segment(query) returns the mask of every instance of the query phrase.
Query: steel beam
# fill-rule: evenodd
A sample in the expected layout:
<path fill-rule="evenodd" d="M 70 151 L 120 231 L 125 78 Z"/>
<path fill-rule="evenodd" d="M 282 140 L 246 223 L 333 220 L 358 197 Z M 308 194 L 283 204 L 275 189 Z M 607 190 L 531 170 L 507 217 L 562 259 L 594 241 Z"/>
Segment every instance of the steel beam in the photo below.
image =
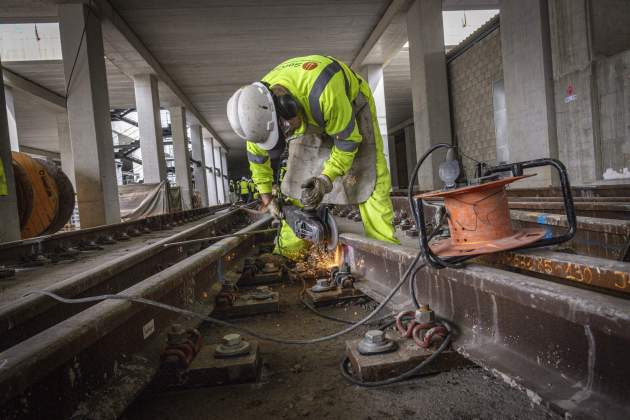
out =
<path fill-rule="evenodd" d="M 404 15 L 409 8 L 413 0 L 393 0 L 383 14 L 378 22 L 365 41 L 357 54 L 351 64 L 352 69 L 359 70 L 364 64 L 366 59 L 379 42 L 390 26 L 399 15 Z M 388 56 L 382 62 L 377 64 L 387 64 L 395 54 L 397 54 L 402 46 L 406 41 L 404 32 L 401 37 L 393 42 L 389 51 L 382 55 Z"/>
<path fill-rule="evenodd" d="M 627 350 L 630 346 L 630 302 L 624 299 L 499 269 L 471 264 L 462 269 L 445 269 L 437 271 L 425 268 L 418 273 L 414 282 L 420 302 L 429 303 L 439 315 L 449 321 L 455 329 L 454 348 L 514 387 L 525 390 L 534 403 L 542 404 L 564 415 L 580 418 L 629 418 L 630 407 L 627 403 L 630 389 L 630 365 L 626 360 Z M 379 302 L 398 281 L 418 250 L 386 244 L 354 234 L 343 234 L 340 239 L 345 248 L 344 257 L 361 281 L 354 284 Z M 392 301 L 395 310 L 412 308 L 409 288 L 405 286 Z"/>
<path fill-rule="evenodd" d="M 624 294 L 630 294 L 630 263 L 607 259 L 542 250 L 528 250 L 524 251 L 513 251 L 487 255 L 482 260 L 499 267 L 516 269 L 524 273 L 542 274 L 546 277 L 565 280 L 581 285 L 600 288 Z"/>
<path fill-rule="evenodd" d="M 2 72 L 4 83 L 7 85 L 25 92 L 31 95 L 44 105 L 57 112 L 66 112 L 66 99 L 62 96 L 26 78 L 3 67 Z"/>

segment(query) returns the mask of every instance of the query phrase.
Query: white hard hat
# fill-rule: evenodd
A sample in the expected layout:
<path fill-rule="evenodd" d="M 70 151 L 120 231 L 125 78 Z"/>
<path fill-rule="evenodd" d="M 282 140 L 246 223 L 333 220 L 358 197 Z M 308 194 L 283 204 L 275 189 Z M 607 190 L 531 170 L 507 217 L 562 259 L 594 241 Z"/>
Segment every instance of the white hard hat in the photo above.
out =
<path fill-rule="evenodd" d="M 276 111 L 273 100 L 273 96 L 267 87 L 262 82 L 257 82 L 238 89 L 231 97 L 228 101 L 227 108 L 227 112 L 229 123 L 236 134 L 243 139 L 249 141 L 256 143 L 263 149 L 270 150 L 277 144 L 279 137 L 279 130 Z"/>

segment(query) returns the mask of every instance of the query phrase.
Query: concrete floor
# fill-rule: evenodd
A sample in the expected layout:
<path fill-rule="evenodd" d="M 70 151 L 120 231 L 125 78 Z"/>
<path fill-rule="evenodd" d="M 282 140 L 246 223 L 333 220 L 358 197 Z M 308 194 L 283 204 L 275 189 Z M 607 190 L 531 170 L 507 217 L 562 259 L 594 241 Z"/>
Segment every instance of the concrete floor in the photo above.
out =
<path fill-rule="evenodd" d="M 163 394 L 142 396 L 122 416 L 123 420 L 174 419 L 236 419 L 243 420 L 317 418 L 344 419 L 391 419 L 412 418 L 435 419 L 551 419 L 556 417 L 530 401 L 526 395 L 512 388 L 476 366 L 425 377 L 379 389 L 366 389 L 348 384 L 340 375 L 338 365 L 344 352 L 345 340 L 360 336 L 365 329 L 338 339 L 310 346 L 293 346 L 262 342 L 263 376 L 260 383 L 199 389 Z M 289 285 L 273 287 L 281 293 L 281 313 L 243 318 L 237 322 L 262 333 L 276 336 L 309 338 L 328 334 L 342 328 L 341 324 L 318 317 L 304 308 L 297 298 L 301 286 Z M 368 312 L 361 304 L 322 309 L 325 313 L 357 321 Z M 208 343 L 217 342 L 229 329 L 204 327 L 202 333 Z"/>

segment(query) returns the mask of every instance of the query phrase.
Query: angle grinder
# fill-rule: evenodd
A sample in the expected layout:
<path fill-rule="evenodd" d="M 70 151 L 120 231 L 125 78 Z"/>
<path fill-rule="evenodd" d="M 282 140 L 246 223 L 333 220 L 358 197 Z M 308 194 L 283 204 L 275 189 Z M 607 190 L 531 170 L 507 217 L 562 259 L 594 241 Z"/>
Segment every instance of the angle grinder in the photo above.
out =
<path fill-rule="evenodd" d="M 322 205 L 315 209 L 305 209 L 292 205 L 282 205 L 282 212 L 285 220 L 298 238 L 308 241 L 316 245 L 324 245 L 328 251 L 332 251 L 336 249 L 338 242 L 338 229 L 334 218 L 325 205 Z"/>

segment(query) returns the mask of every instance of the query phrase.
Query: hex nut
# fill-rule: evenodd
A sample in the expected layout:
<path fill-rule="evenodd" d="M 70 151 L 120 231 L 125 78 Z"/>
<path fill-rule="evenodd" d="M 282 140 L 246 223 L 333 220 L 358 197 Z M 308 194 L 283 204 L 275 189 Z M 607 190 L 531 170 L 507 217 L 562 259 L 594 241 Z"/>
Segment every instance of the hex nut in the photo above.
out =
<path fill-rule="evenodd" d="M 241 338 L 240 334 L 235 333 L 231 333 L 224 336 L 223 339 L 224 345 L 230 347 L 236 347 L 240 345 L 241 343 Z"/>
<path fill-rule="evenodd" d="M 379 330 L 370 330 L 365 333 L 365 339 L 372 343 L 377 344 L 383 343 L 385 338 L 385 335 L 383 331 Z"/>

